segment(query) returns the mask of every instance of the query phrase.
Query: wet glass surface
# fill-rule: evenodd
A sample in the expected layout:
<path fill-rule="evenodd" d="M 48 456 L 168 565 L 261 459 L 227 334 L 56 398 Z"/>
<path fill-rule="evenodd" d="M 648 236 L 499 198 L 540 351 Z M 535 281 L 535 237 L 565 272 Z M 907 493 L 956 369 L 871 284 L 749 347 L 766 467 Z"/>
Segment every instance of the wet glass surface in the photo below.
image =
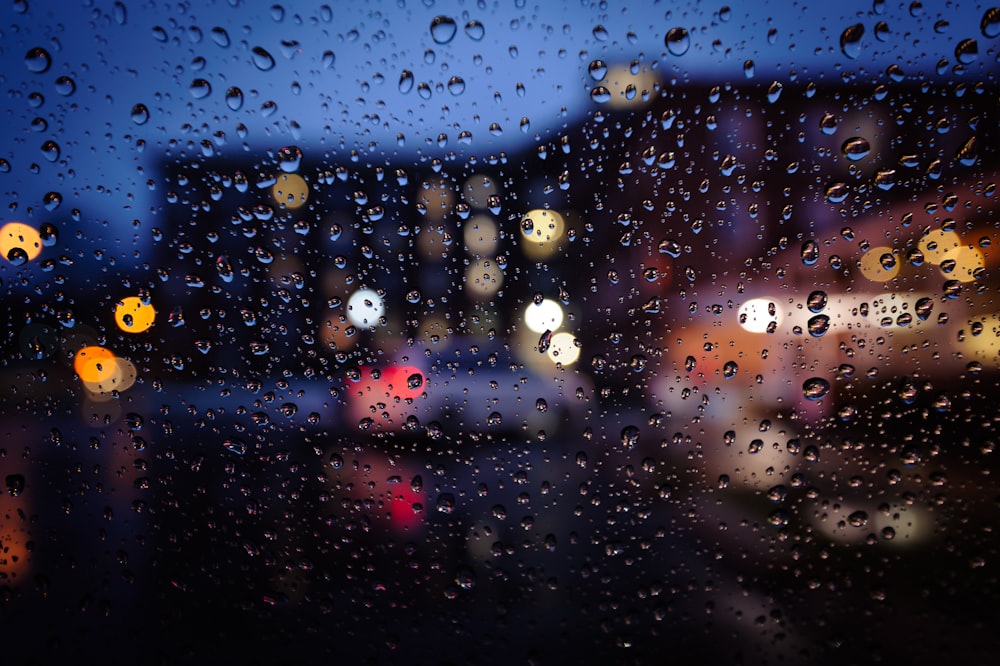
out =
<path fill-rule="evenodd" d="M 0 149 L 0 285 L 5 323 L 0 368 L 0 601 L 4 663 L 288 663 L 656 663 L 668 656 L 698 663 L 991 663 L 996 649 L 997 384 L 1000 379 L 996 183 L 1000 6 L 909 2 L 622 6 L 600 2 L 164 3 L 7 1 L 0 15 L 0 73 L 8 138 Z"/>

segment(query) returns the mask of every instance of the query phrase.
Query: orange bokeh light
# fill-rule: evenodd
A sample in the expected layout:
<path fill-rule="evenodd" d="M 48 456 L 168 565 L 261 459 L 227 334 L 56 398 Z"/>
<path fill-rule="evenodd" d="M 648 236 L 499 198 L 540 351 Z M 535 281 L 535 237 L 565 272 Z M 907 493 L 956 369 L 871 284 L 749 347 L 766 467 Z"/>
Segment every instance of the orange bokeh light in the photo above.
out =
<path fill-rule="evenodd" d="M 88 346 L 79 350 L 74 357 L 74 369 L 78 376 L 85 382 L 99 383 L 107 380 L 113 376 L 118 367 L 114 353 L 104 347 L 96 346 Z"/>

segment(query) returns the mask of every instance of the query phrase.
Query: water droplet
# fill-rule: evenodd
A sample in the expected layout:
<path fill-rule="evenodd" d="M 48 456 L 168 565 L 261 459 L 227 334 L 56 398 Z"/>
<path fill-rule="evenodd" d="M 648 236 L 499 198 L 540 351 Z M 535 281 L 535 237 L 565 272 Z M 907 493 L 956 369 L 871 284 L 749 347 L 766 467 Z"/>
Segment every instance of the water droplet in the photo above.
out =
<path fill-rule="evenodd" d="M 862 23 L 857 23 L 844 30 L 840 38 L 840 46 L 841 50 L 845 56 L 853 60 L 858 58 L 861 52 L 861 43 L 864 32 L 864 27 Z"/>
<path fill-rule="evenodd" d="M 453 18 L 445 16 L 436 16 L 431 23 L 430 30 L 433 41 L 438 44 L 446 44 L 452 41 L 457 31 L 457 25 Z"/>
<path fill-rule="evenodd" d="M 807 240 L 802 244 L 800 254 L 803 264 L 809 266 L 816 264 L 819 258 L 819 246 L 817 242 L 813 240 Z"/>
<path fill-rule="evenodd" d="M 276 63 L 272 55 L 262 47 L 256 46 L 251 49 L 251 58 L 254 65 L 261 71 L 268 71 L 274 68 Z"/>
<path fill-rule="evenodd" d="M 982 34 L 988 38 L 993 38 L 1000 35 L 1000 7 L 993 7 L 986 10 L 983 15 L 980 26 Z"/>
<path fill-rule="evenodd" d="M 220 47 L 226 48 L 230 45 L 231 41 L 227 31 L 223 28 L 218 26 L 211 29 L 210 34 L 211 39 Z"/>
<path fill-rule="evenodd" d="M 410 92 L 414 85 L 415 81 L 413 73 L 409 70 L 403 70 L 401 72 L 398 84 L 398 88 L 399 92 L 405 94 Z"/>
<path fill-rule="evenodd" d="M 540 336 L 538 343 L 538 349 L 539 353 L 544 354 L 549 350 L 551 344 L 552 336 L 552 330 L 545 330 Z"/>
<path fill-rule="evenodd" d="M 485 27 L 479 20 L 469 20 L 464 27 L 465 34 L 474 41 L 480 41 L 485 36 Z"/>
<path fill-rule="evenodd" d="M 20 474 L 10 474 L 5 477 L 6 490 L 11 497 L 17 497 L 23 493 L 26 484 L 26 480 L 24 476 Z"/>
<path fill-rule="evenodd" d="M 59 158 L 61 153 L 59 145 L 55 141 L 49 140 L 43 143 L 41 147 L 41 151 L 44 158 L 50 162 L 56 162 Z"/>
<path fill-rule="evenodd" d="M 803 395 L 807 400 L 814 401 L 820 400 L 828 394 L 830 389 L 830 385 L 828 381 L 819 377 L 815 377 L 807 380 L 803 383 L 802 389 Z"/>
<path fill-rule="evenodd" d="M 130 115 L 132 121 L 137 125 L 144 125 L 149 119 L 150 114 L 147 107 L 141 103 L 137 103 L 132 108 Z"/>
<path fill-rule="evenodd" d="M 690 47 L 690 37 L 688 32 L 685 28 L 675 27 L 669 30 L 665 37 L 665 46 L 671 54 L 678 57 L 686 54 Z"/>
<path fill-rule="evenodd" d="M 727 361 L 723 367 L 723 374 L 726 379 L 730 379 L 736 376 L 739 370 L 738 364 L 734 361 Z"/>
<path fill-rule="evenodd" d="M 862 159 L 870 153 L 871 147 L 869 142 L 865 139 L 861 137 L 851 137 L 844 142 L 841 148 L 844 155 L 851 161 L 857 161 Z"/>
<path fill-rule="evenodd" d="M 807 298 L 807 307 L 811 313 L 819 313 L 826 307 L 828 300 L 827 294 L 823 291 L 818 290 L 811 292 Z"/>
<path fill-rule="evenodd" d="M 640 431 L 636 426 L 631 425 L 624 427 L 621 432 L 620 437 L 622 445 L 626 450 L 631 450 L 635 448 L 639 441 Z"/>
<path fill-rule="evenodd" d="M 969 38 L 961 40 L 955 49 L 955 57 L 961 64 L 966 65 L 970 64 L 978 58 L 978 43 L 975 39 Z"/>
<path fill-rule="evenodd" d="M 47 192 L 43 198 L 43 205 L 49 212 L 56 210 L 63 203 L 63 196 L 58 192 Z"/>
<path fill-rule="evenodd" d="M 826 190 L 825 195 L 828 202 L 833 203 L 840 203 L 844 201 L 849 194 L 849 186 L 843 182 L 836 182 L 829 185 Z"/>
<path fill-rule="evenodd" d="M 464 79 L 458 76 L 452 76 L 449 80 L 447 86 L 450 93 L 456 96 L 461 94 L 465 91 L 466 85 Z"/>
<path fill-rule="evenodd" d="M 884 21 L 880 21 L 876 23 L 873 31 L 876 39 L 881 42 L 886 42 L 889 38 L 890 30 L 888 24 Z"/>
<path fill-rule="evenodd" d="M 852 527 L 861 528 L 866 527 L 869 521 L 869 516 L 867 512 L 859 510 L 852 513 L 847 517 L 847 521 Z"/>
<path fill-rule="evenodd" d="M 591 99 L 600 104 L 607 103 L 611 98 L 611 93 L 605 86 L 595 86 L 591 91 Z"/>
<path fill-rule="evenodd" d="M 196 99 L 202 99 L 208 96 L 211 92 L 211 85 L 207 80 L 199 78 L 192 81 L 189 87 L 189 91 L 192 97 Z"/>
<path fill-rule="evenodd" d="M 826 315 L 820 314 L 808 319 L 807 328 L 812 337 L 821 337 L 828 331 L 830 323 L 830 318 Z"/>
<path fill-rule="evenodd" d="M 607 64 L 602 60 L 595 60 L 590 63 L 588 69 L 589 73 L 592 79 L 597 82 L 602 81 L 606 75 L 608 70 Z"/>
<path fill-rule="evenodd" d="M 36 47 L 31 49 L 26 53 L 24 61 L 28 70 L 34 73 L 44 73 L 51 67 L 51 56 L 44 48 Z"/>
<path fill-rule="evenodd" d="M 407 379 L 407 385 L 408 389 L 412 390 L 416 390 L 422 388 L 424 381 L 423 374 L 416 372 L 409 375 Z"/>
<path fill-rule="evenodd" d="M 755 74 L 755 64 L 753 60 L 749 59 L 744 62 L 743 69 L 745 79 L 752 79 Z"/>
<path fill-rule="evenodd" d="M 820 121 L 819 126 L 823 134 L 830 135 L 835 133 L 839 123 L 837 117 L 830 113 L 825 113 Z"/>
<path fill-rule="evenodd" d="M 280 149 L 277 156 L 280 170 L 286 173 L 294 173 L 299 169 L 303 155 L 302 151 L 296 146 L 287 146 Z"/>
<path fill-rule="evenodd" d="M 767 92 L 767 99 L 769 103 L 776 103 L 780 98 L 783 88 L 782 84 L 775 80 L 770 85 Z"/>
<path fill-rule="evenodd" d="M 237 111 L 243 106 L 244 100 L 244 95 L 241 89 L 234 86 L 227 89 L 225 96 L 226 105 L 233 111 Z"/>
<path fill-rule="evenodd" d="M 13 247 L 8 252 L 6 258 L 9 262 L 15 266 L 20 266 L 26 263 L 30 259 L 25 249 L 18 247 Z"/>
<path fill-rule="evenodd" d="M 74 80 L 67 76 L 59 76 L 55 82 L 55 90 L 61 95 L 66 96 L 70 96 L 74 94 L 76 90 L 76 85 Z"/>

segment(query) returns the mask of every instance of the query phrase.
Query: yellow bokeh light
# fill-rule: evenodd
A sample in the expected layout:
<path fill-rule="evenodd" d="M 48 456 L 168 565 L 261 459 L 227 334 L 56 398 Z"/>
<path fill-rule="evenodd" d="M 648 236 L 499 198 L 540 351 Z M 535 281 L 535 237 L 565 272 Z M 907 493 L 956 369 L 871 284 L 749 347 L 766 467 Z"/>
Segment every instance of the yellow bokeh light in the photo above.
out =
<path fill-rule="evenodd" d="M 503 284 L 503 271 L 496 265 L 495 261 L 480 259 L 474 262 L 467 268 L 465 273 L 464 290 L 476 299 L 487 299 L 496 293 Z"/>
<path fill-rule="evenodd" d="M 554 253 L 557 247 L 557 242 L 565 232 L 565 223 L 562 215 L 552 210 L 536 209 L 528 212 L 521 220 L 522 246 L 526 254 L 532 258 L 544 258 Z"/>
<path fill-rule="evenodd" d="M 945 257 L 948 252 L 960 246 L 960 237 L 955 231 L 931 230 L 919 240 L 918 245 L 919 250 L 923 253 L 925 261 L 932 264 L 939 264 Z"/>
<path fill-rule="evenodd" d="M 884 282 L 892 279 L 899 273 L 900 263 L 892 248 L 884 246 L 872 248 L 861 257 L 860 267 L 862 274 L 868 279 L 875 282 Z"/>
<path fill-rule="evenodd" d="M 277 182 L 272 188 L 272 196 L 275 202 L 288 209 L 294 209 L 303 205 L 308 201 L 309 191 L 308 185 L 302 177 L 296 174 L 283 174 L 277 178 Z"/>
<path fill-rule="evenodd" d="M 112 379 L 118 370 L 116 356 L 108 349 L 98 346 L 87 346 L 76 352 L 74 359 L 74 369 L 78 376 L 85 382 L 102 383 Z"/>
<path fill-rule="evenodd" d="M 943 256 L 940 263 L 944 276 L 964 282 L 973 282 L 976 278 L 976 273 L 985 266 L 985 260 L 979 249 L 971 245 L 949 248 Z M 953 261 L 955 266 L 949 266 L 949 272 L 945 273 L 943 269 Z"/>
<path fill-rule="evenodd" d="M 20 222 L 9 222 L 0 229 L 0 255 L 7 260 L 12 260 L 11 253 L 17 250 L 23 252 L 22 258 L 29 261 L 34 259 L 40 254 L 42 245 L 40 234 L 35 228 Z M 20 253 L 15 252 L 15 256 Z"/>
<path fill-rule="evenodd" d="M 116 304 L 114 311 L 114 318 L 117 325 L 122 331 L 130 333 L 140 333 L 149 329 L 154 322 L 156 312 L 152 306 L 136 296 L 130 296 L 123 299 Z"/>

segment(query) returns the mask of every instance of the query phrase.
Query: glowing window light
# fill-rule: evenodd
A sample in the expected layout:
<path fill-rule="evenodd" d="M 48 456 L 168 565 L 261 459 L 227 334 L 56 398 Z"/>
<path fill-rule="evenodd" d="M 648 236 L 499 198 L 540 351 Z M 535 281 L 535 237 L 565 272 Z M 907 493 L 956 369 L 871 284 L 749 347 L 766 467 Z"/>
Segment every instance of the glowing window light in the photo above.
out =
<path fill-rule="evenodd" d="M 462 187 L 463 198 L 472 207 L 478 209 L 485 209 L 488 205 L 489 197 L 498 194 L 498 188 L 496 183 L 487 176 L 478 174 L 470 177 L 466 180 Z"/>
<path fill-rule="evenodd" d="M 29 225 L 19 222 L 9 222 L 0 229 L 0 254 L 5 259 L 14 263 L 21 263 L 35 259 L 41 253 L 42 241 L 39 232 Z"/>
<path fill-rule="evenodd" d="M 347 307 L 347 316 L 351 323 L 359 327 L 371 328 L 381 323 L 381 319 L 385 314 L 385 304 L 383 299 L 376 291 L 369 289 L 360 289 L 349 296 Z"/>
<path fill-rule="evenodd" d="M 87 346 L 76 352 L 74 359 L 74 370 L 83 382 L 101 383 L 110 380 L 118 370 L 116 356 L 108 349 L 98 346 Z"/>
<path fill-rule="evenodd" d="M 947 252 L 959 247 L 960 243 L 960 237 L 956 232 L 950 231 L 946 231 L 938 229 L 930 231 L 919 240 L 918 245 L 919 250 L 923 253 L 925 261 L 932 264 L 938 264 L 944 259 Z"/>
<path fill-rule="evenodd" d="M 302 177 L 296 174 L 283 174 L 277 178 L 277 182 L 272 188 L 272 196 L 276 203 L 288 209 L 292 209 L 299 208 L 307 202 L 309 195 L 309 190 L 308 185 Z"/>
<path fill-rule="evenodd" d="M 474 254 L 484 255 L 493 251 L 496 247 L 498 240 L 498 229 L 496 223 L 489 217 L 482 214 L 473 218 L 463 226 L 463 240 L 467 249 Z"/>
<path fill-rule="evenodd" d="M 562 324 L 564 315 L 560 304 L 556 301 L 549 299 L 543 299 L 540 304 L 531 303 L 525 308 L 524 317 L 526 326 L 534 333 L 543 333 L 547 331 L 557 331 Z"/>
<path fill-rule="evenodd" d="M 521 221 L 522 246 L 526 254 L 533 258 L 538 258 L 550 255 L 556 250 L 556 242 L 565 234 L 565 222 L 563 216 L 557 212 L 552 210 L 535 209 L 527 213 Z"/>
<path fill-rule="evenodd" d="M 137 296 L 130 296 L 123 299 L 116 304 L 114 311 L 114 318 L 117 325 L 122 331 L 130 333 L 140 333 L 149 329 L 154 322 L 156 312 L 153 307 Z"/>
<path fill-rule="evenodd" d="M 464 290 L 476 299 L 486 299 L 495 294 L 503 284 L 503 271 L 491 260 L 478 259 L 467 268 L 465 273 Z"/>
<path fill-rule="evenodd" d="M 886 246 L 878 246 L 870 249 L 861 258 L 860 267 L 862 274 L 868 279 L 874 282 L 886 282 L 896 277 L 900 269 L 900 261 L 891 248 Z"/>
<path fill-rule="evenodd" d="M 561 332 L 552 336 L 547 355 L 554 363 L 558 363 L 565 367 L 574 363 L 579 359 L 580 353 L 580 349 L 576 343 L 576 338 L 573 334 L 566 332 Z"/>
<path fill-rule="evenodd" d="M 948 249 L 941 258 L 940 267 L 944 277 L 970 283 L 975 280 L 978 272 L 985 267 L 985 261 L 980 250 L 969 244 Z M 950 269 L 945 273 L 946 265 Z"/>
<path fill-rule="evenodd" d="M 738 321 L 743 329 L 752 333 L 763 333 L 767 332 L 772 323 L 776 326 L 780 325 L 782 318 L 781 313 L 777 310 L 773 301 L 762 298 L 755 298 L 747 301 L 741 305 L 738 311 Z"/>

